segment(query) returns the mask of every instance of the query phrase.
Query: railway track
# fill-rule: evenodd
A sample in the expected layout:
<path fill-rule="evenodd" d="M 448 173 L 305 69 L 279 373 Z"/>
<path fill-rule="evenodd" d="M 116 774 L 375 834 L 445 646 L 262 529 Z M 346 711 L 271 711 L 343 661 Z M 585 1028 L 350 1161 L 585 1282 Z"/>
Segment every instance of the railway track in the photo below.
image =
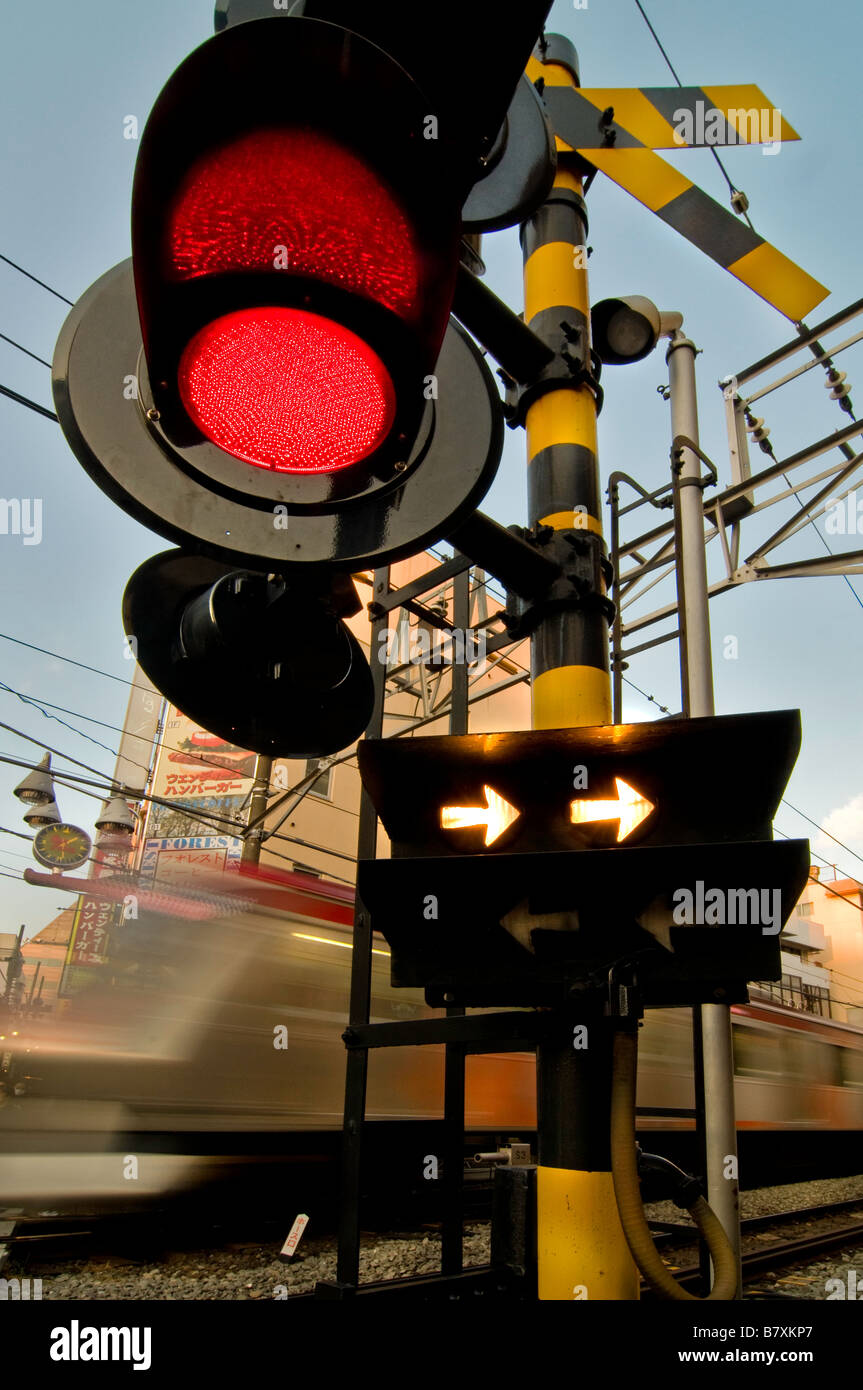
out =
<path fill-rule="evenodd" d="M 856 1243 L 863 1243 L 863 1219 L 830 1226 L 818 1231 L 801 1233 L 763 1245 L 746 1247 L 748 1240 L 776 1227 L 827 1221 L 854 1211 L 863 1213 L 863 1200 L 857 1198 L 744 1219 L 741 1223 L 741 1235 L 743 1243 L 742 1266 L 744 1286 L 766 1271 L 783 1268 Z M 678 1250 L 695 1245 L 692 1226 L 671 1222 L 652 1222 L 654 1238 L 666 1257 L 671 1248 Z M 703 1273 L 697 1263 L 674 1268 L 675 1277 L 682 1286 L 690 1291 L 700 1287 Z"/>
<path fill-rule="evenodd" d="M 201 1220 L 185 1221 L 171 1209 L 118 1211 L 31 1212 L 0 1209 L 0 1274 L 5 1257 L 20 1273 L 47 1263 L 54 1264 L 120 1255 L 128 1266 L 163 1264 L 174 1251 L 233 1249 L 231 1242 L 259 1243 L 262 1250 L 277 1249 L 285 1235 L 284 1220 L 252 1224 L 238 1213 L 217 1223 Z M 863 1197 L 750 1218 L 742 1222 L 744 1284 L 750 1283 L 768 1270 L 778 1270 L 854 1244 L 863 1245 Z M 672 1222 L 654 1223 L 655 1235 L 680 1284 L 693 1293 L 700 1287 L 701 1271 L 697 1263 L 676 1263 L 693 1250 L 693 1227 Z M 794 1231 L 785 1238 L 762 1244 L 764 1232 L 777 1228 L 820 1223 L 822 1230 Z M 465 1271 L 465 1286 L 478 1287 L 494 1278 L 489 1267 L 477 1265 Z M 856 1212 L 858 1219 L 836 1222 Z M 642 1295 L 651 1299 L 650 1290 L 643 1286 Z"/>

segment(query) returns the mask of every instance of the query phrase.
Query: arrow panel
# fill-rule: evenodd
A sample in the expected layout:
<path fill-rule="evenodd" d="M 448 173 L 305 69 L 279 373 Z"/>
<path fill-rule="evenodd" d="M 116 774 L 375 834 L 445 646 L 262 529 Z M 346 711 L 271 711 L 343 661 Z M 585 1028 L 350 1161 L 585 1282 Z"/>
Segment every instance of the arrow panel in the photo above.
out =
<path fill-rule="evenodd" d="M 734 838 L 769 838 L 772 817 L 799 747 L 799 715 L 792 710 L 744 715 L 529 732 L 361 741 L 357 749 L 361 775 L 393 844 L 393 857 L 446 855 L 474 857 L 486 846 L 492 855 L 550 850 L 579 851 L 637 845 L 710 843 Z"/>

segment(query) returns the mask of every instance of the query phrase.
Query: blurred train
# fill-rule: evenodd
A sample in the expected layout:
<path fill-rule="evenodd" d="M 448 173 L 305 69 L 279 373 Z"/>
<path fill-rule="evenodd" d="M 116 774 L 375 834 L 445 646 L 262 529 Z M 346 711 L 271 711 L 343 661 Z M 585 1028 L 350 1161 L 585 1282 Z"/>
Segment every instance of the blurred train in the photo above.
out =
<path fill-rule="evenodd" d="M 287 1160 L 307 1177 L 316 1163 L 334 1179 L 344 1097 L 345 1051 L 341 1036 L 347 1021 L 354 891 L 301 874 L 264 872 L 255 878 L 231 874 L 232 893 L 204 880 L 175 893 L 176 914 L 146 912 L 114 929 L 110 965 L 101 966 L 92 984 L 46 1015 L 19 1021 L 0 1101 L 0 1205 L 160 1197 L 190 1191 L 253 1156 L 284 1187 Z M 737 1114 L 741 1137 L 741 1177 L 746 1185 L 830 1171 L 860 1170 L 863 1129 L 863 1030 L 767 1003 L 733 1008 Z M 370 1053 L 367 1112 L 375 1162 L 419 1176 L 443 1112 L 443 1047 L 384 1048 Z M 640 1037 L 638 1098 L 640 1138 L 646 1147 L 698 1166 L 692 1148 L 694 1120 L 678 1112 L 694 1107 L 691 1012 L 682 1009 L 648 1011 Z M 467 1057 L 465 1130 L 483 1142 L 529 1135 L 536 1125 L 534 1055 L 506 1053 Z M 431 1016 L 420 992 L 390 987 L 387 943 L 374 939 L 371 1021 Z"/>

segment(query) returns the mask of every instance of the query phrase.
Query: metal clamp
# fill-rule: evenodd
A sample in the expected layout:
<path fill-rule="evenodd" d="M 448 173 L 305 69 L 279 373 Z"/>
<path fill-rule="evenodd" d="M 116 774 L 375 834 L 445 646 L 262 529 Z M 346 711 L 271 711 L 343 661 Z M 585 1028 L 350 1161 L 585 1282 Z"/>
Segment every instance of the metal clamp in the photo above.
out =
<path fill-rule="evenodd" d="M 639 1019 L 643 1016 L 643 1007 L 637 984 L 635 965 L 631 958 L 613 962 L 608 971 L 607 980 L 607 997 L 604 1014 L 620 1028 L 637 1028 Z"/>
<path fill-rule="evenodd" d="M 670 454 L 672 471 L 678 476 L 678 486 L 697 486 L 702 489 L 718 484 L 718 473 L 715 465 L 693 440 L 684 435 L 675 435 L 671 445 Z M 679 479 L 683 464 L 683 450 L 689 448 L 707 467 L 709 474 L 708 478 L 695 478 Z"/>
<path fill-rule="evenodd" d="M 498 373 L 505 387 L 504 416 L 510 428 L 524 426 L 528 409 L 540 397 L 553 390 L 586 386 L 594 393 L 597 415 L 602 409 L 604 394 L 600 385 L 601 361 L 598 355 L 590 346 L 587 325 L 575 325 L 563 319 L 560 324 L 560 337 L 557 344 L 548 344 L 555 356 L 528 383 L 518 383 L 501 368 Z"/>
<path fill-rule="evenodd" d="M 542 526 L 535 532 L 521 531 L 522 538 L 558 566 L 559 574 L 541 595 L 526 599 L 508 590 L 507 607 L 503 617 L 508 633 L 513 640 L 520 640 L 534 632 L 543 620 L 552 614 L 567 611 L 598 611 L 611 623 L 616 608 L 605 592 L 612 582 L 613 574 L 611 566 L 603 551 L 602 538 L 591 531 L 555 531 L 550 527 Z"/>

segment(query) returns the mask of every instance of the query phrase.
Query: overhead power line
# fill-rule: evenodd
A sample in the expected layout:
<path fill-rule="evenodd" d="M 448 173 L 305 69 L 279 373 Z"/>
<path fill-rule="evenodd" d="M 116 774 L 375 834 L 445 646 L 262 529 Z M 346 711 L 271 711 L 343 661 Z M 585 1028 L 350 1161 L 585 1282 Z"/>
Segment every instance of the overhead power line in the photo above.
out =
<path fill-rule="evenodd" d="M 13 339 L 4 334 L 0 333 L 0 338 L 22 352 L 50 369 L 52 364 L 31 351 Z"/>
<path fill-rule="evenodd" d="M 13 643 L 96 674 L 123 684 L 130 687 L 134 686 L 135 682 L 126 679 L 53 651 L 28 642 L 24 640 L 8 634 L 0 633 L 0 639 L 9 641 Z"/>
<path fill-rule="evenodd" d="M 74 302 L 37 277 L 17 263 L 1 253 L 0 254 L 0 259 L 23 275 L 36 283 L 53 295 L 70 306 L 74 306 Z"/>
<path fill-rule="evenodd" d="M 678 86 L 682 88 L 683 84 L 642 5 L 639 0 L 634 1 L 657 45 Z M 734 195 L 738 192 L 725 167 L 715 147 L 711 145 L 710 150 L 727 183 L 730 192 Z M 753 224 L 746 211 L 741 214 L 751 229 L 755 230 Z M 732 206 L 737 210 L 732 199 Z"/>
<path fill-rule="evenodd" d="M 16 402 L 25 406 L 39 414 L 58 423 L 58 417 L 54 412 L 23 395 L 9 388 L 4 385 L 0 384 L 0 394 L 4 395 Z"/>
<path fill-rule="evenodd" d="M 55 714 L 51 713 L 36 700 L 16 690 L 0 681 L 0 689 L 15 696 L 23 703 L 38 710 L 43 716 L 56 722 L 82 738 L 111 753 L 115 756 L 119 756 L 118 750 L 89 735 Z M 149 766 L 134 761 L 134 765 L 149 773 Z"/>

